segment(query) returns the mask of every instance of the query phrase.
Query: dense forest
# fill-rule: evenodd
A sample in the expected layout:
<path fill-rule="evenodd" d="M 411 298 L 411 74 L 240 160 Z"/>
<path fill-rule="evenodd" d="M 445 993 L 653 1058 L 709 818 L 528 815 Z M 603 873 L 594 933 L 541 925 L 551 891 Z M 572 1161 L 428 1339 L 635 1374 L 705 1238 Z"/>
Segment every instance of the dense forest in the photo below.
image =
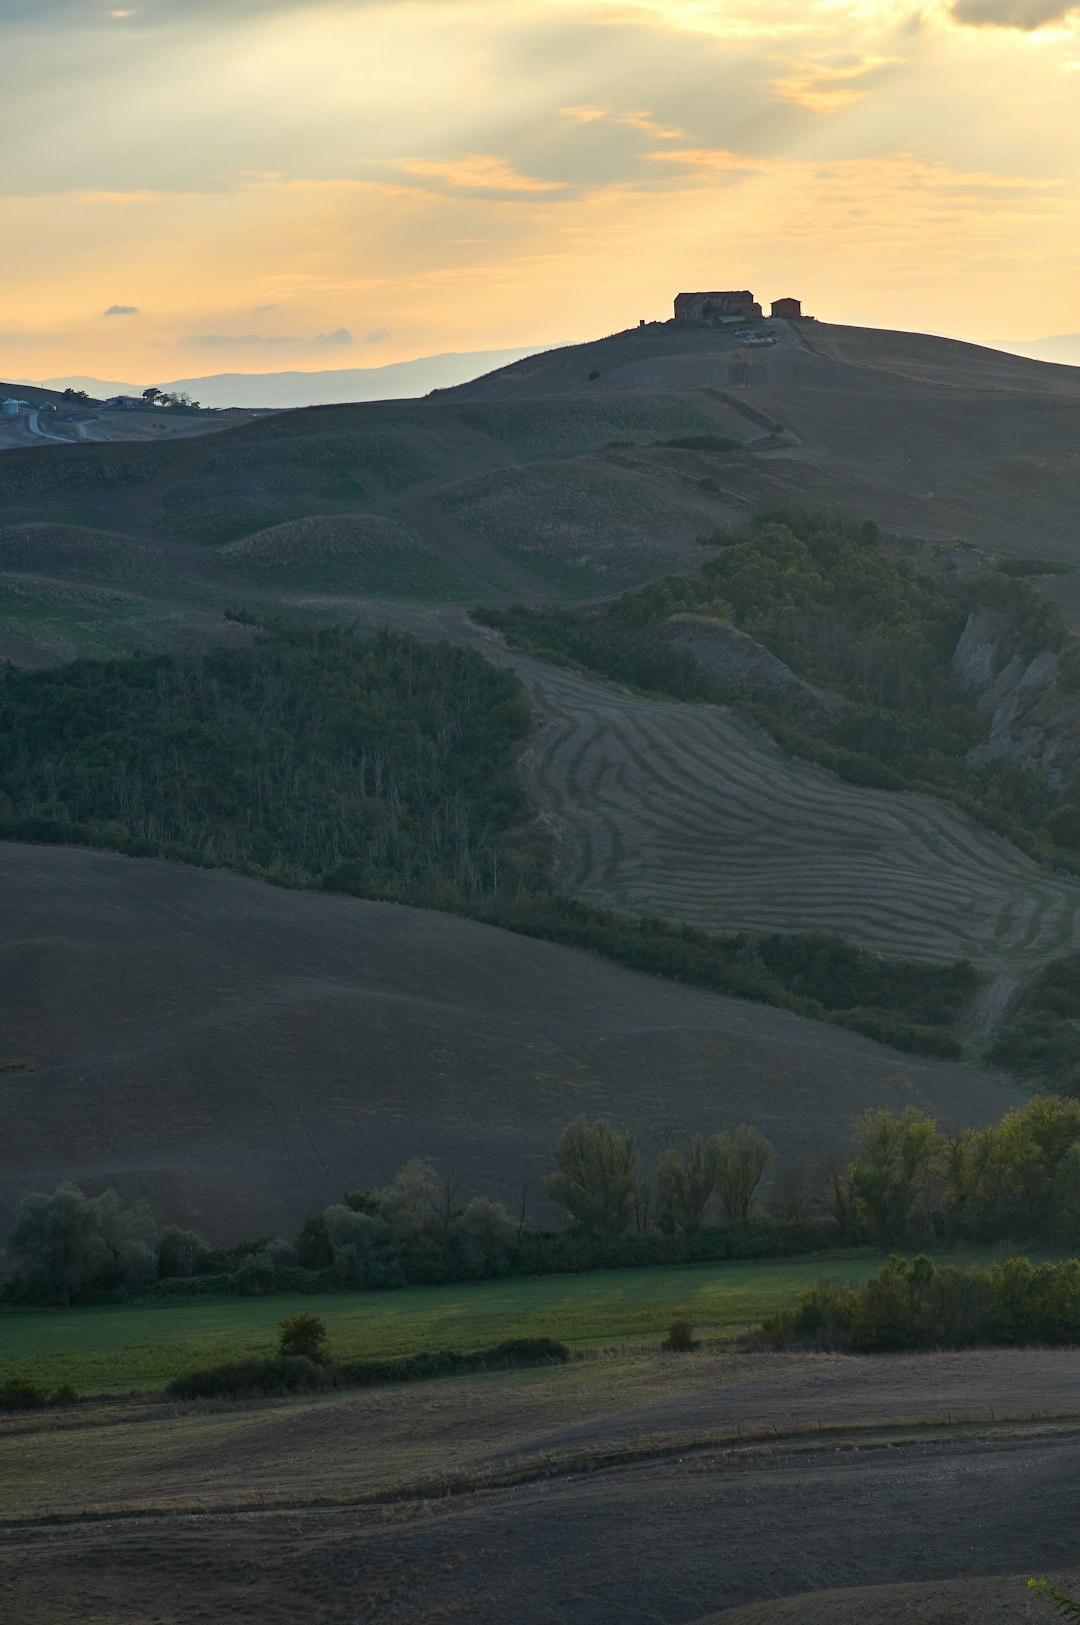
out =
<path fill-rule="evenodd" d="M 670 577 L 594 611 L 515 607 L 477 612 L 478 618 L 502 631 L 513 645 L 661 696 L 738 704 L 788 750 L 822 764 L 853 783 L 942 794 L 1037 858 L 1080 870 L 1080 787 L 1058 793 L 1022 764 L 1007 759 L 974 766 L 970 753 L 987 739 L 988 717 L 952 669 L 951 658 L 971 610 L 983 605 L 1006 613 L 1017 653 L 1064 650 L 1068 636 L 1060 619 L 1024 579 L 989 568 L 968 567 L 947 577 L 922 572 L 882 545 L 875 526 L 790 516 L 762 519 L 748 539 L 728 543 L 694 575 Z M 748 686 L 710 673 L 671 637 L 671 616 L 690 615 L 736 627 L 776 656 L 806 684 L 817 685 L 838 703 L 814 706 L 796 686 Z M 1080 654 L 1069 647 L 1063 657 L 1062 684 L 1080 682 Z"/>
<path fill-rule="evenodd" d="M 79 840 L 243 870 L 289 884 L 330 884 L 337 871 L 361 894 L 437 904 L 478 898 L 496 886 L 500 836 L 521 810 L 512 747 L 528 727 L 529 714 L 515 679 L 469 651 L 383 632 L 367 642 L 340 630 L 298 630 L 275 625 L 254 638 L 252 646 L 192 655 L 143 655 L 32 672 L 9 669 L 0 674 L 0 815 L 9 838 Z"/>

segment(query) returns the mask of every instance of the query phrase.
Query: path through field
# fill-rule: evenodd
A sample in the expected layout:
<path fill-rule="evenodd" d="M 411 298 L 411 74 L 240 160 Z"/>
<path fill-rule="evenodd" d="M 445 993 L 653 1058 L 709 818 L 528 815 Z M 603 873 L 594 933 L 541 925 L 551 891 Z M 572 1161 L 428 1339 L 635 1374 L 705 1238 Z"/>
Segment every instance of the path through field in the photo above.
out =
<path fill-rule="evenodd" d="M 646 700 L 535 660 L 513 657 L 542 721 L 523 766 L 528 794 L 556 820 L 560 834 L 560 878 L 565 888 L 587 900 L 634 914 L 654 914 L 715 931 L 834 931 L 873 950 L 932 961 L 966 957 L 989 969 L 1030 968 L 1072 949 L 1080 940 L 1080 883 L 1042 868 L 1005 840 L 981 829 L 957 810 L 929 797 L 859 788 L 784 753 L 758 730 L 720 708 Z"/>

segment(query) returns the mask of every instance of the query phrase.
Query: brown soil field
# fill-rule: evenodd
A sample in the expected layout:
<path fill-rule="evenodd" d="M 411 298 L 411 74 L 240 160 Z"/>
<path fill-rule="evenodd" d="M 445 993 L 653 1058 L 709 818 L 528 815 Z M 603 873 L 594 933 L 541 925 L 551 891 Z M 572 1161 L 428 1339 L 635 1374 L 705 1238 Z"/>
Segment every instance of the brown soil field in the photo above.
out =
<path fill-rule="evenodd" d="M 725 1611 L 697 1625 L 865 1625 L 984 1625 L 1048 1625 L 1056 1613 L 1045 1598 L 1032 1594 L 1028 1586 L 1029 1572 L 1012 1575 L 947 1579 L 932 1583 L 864 1587 L 808 1593 Z M 1080 1592 L 1080 1569 L 1073 1568 L 1066 1572 L 1048 1573 L 1041 1569 L 1038 1577 L 1073 1598 Z"/>
<path fill-rule="evenodd" d="M 163 637 L 189 617 L 205 637 L 207 609 L 238 599 L 333 593 L 340 613 L 372 600 L 433 602 L 596 597 L 697 562 L 697 536 L 743 528 L 753 510 L 784 504 L 838 509 L 908 536 L 966 540 L 998 552 L 1079 562 L 1074 522 L 1080 412 L 1080 372 L 928 336 L 805 323 L 780 325 L 778 345 L 751 352 L 725 334 L 661 324 L 543 355 L 426 399 L 317 408 L 283 413 L 191 438 L 120 444 L 37 445 L 0 456 L 0 527 L 52 524 L 171 548 L 180 590 L 172 592 L 154 567 L 143 586 L 146 609 L 57 622 L 48 605 L 0 615 L 0 639 L 12 659 L 56 658 L 73 648 L 132 647 L 148 619 Z M 388 539 L 408 533 L 423 567 L 326 567 L 340 547 L 340 522 L 360 519 Z M 289 546 L 286 573 L 252 569 L 244 542 L 276 532 Z M 83 580 L 77 557 L 52 550 L 49 569 L 28 559 L 27 573 Z M 735 437 L 741 450 L 691 451 L 670 443 L 689 434 Z M 200 602 L 192 599 L 193 572 L 202 581 Z"/>
<path fill-rule="evenodd" d="M 649 1158 L 667 1127 L 708 1132 L 751 1120 L 776 1143 L 782 1160 L 802 1162 L 845 1144 L 849 1118 L 867 1106 L 917 1104 L 958 1124 L 987 1121 L 1021 1099 L 1017 1088 L 972 1067 L 908 1057 L 834 1027 L 631 972 L 591 955 L 423 910 L 276 888 L 235 875 L 81 850 L 0 844 L 0 1097 L 5 1133 L 0 1144 L 0 1224 L 25 1192 L 72 1179 L 148 1198 L 162 1222 L 183 1220 L 214 1236 L 287 1232 L 346 1188 L 386 1181 L 408 1157 L 429 1155 L 460 1176 L 464 1194 L 481 1190 L 512 1201 L 526 1182 L 537 1197 L 559 1130 L 576 1112 L 607 1113 L 637 1133 Z"/>
<path fill-rule="evenodd" d="M 69 1617 L 166 1622 L 224 1618 L 423 1625 L 459 1618 L 480 1625 L 605 1625 L 612 1619 L 683 1625 L 741 1607 L 734 1620 L 990 1622 L 1034 1619 L 1022 1581 L 1030 1572 L 1071 1582 L 1076 1563 L 1073 1486 L 1080 1459 L 1075 1417 L 1075 1355 L 1069 1351 L 986 1351 L 968 1354 L 867 1359 L 748 1355 L 602 1357 L 560 1368 L 299 1401 L 195 1407 L 95 1406 L 0 1422 L 4 1491 L 0 1521 L 4 1600 L 13 1618 L 33 1624 Z M 1035 1407 L 1057 1414 L 1054 1426 L 1029 1420 Z M 959 1576 L 998 1576 L 961 1588 Z"/>
<path fill-rule="evenodd" d="M 298 1399 L 185 1406 L 162 1400 L 100 1401 L 35 1415 L 0 1415 L 0 1526 L 9 1521 L 124 1510 L 206 1510 L 264 1504 L 281 1508 L 403 1494 L 421 1485 L 498 1487 L 501 1478 L 560 1475 L 633 1456 L 643 1458 L 741 1446 L 879 1443 L 887 1436 L 959 1437 L 1025 1427 L 1039 1431 L 1080 1422 L 1075 1353 L 1067 1350 L 992 1350 L 877 1357 L 732 1352 L 730 1346 L 679 1357 L 644 1351 L 605 1353 L 560 1366 Z"/>
<path fill-rule="evenodd" d="M 756 728 L 718 707 L 651 701 L 525 657 L 511 657 L 542 720 L 523 762 L 529 798 L 554 819 L 559 838 L 559 878 L 563 887 L 596 903 L 637 914 L 656 914 L 714 931 L 833 931 L 874 950 L 933 961 L 967 958 L 995 971 L 1023 971 L 1074 948 L 1080 940 L 1080 883 L 1040 867 L 1007 841 L 980 828 L 958 810 L 926 796 L 859 788 L 785 753 Z"/>

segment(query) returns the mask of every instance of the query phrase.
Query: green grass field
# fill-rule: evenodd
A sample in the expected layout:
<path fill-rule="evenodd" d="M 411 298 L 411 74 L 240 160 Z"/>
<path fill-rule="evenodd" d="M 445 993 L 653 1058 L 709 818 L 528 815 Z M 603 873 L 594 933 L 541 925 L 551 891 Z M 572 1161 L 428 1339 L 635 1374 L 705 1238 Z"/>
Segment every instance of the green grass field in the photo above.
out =
<path fill-rule="evenodd" d="M 115 1393 L 163 1387 L 176 1374 L 201 1366 L 275 1349 L 278 1321 L 302 1310 L 320 1315 L 327 1323 L 332 1353 L 337 1357 L 376 1358 L 447 1348 L 471 1351 L 516 1336 L 547 1335 L 581 1348 L 661 1340 L 675 1316 L 688 1316 L 701 1336 L 734 1337 L 794 1300 L 797 1293 L 820 1276 L 851 1283 L 864 1281 L 880 1267 L 880 1257 L 815 1257 L 807 1259 L 670 1267 L 368 1293 L 221 1299 L 203 1303 L 9 1312 L 0 1315 L 0 1379 L 27 1376 L 50 1388 L 68 1383 L 81 1393 Z M 987 1262 L 991 1254 L 965 1253 L 964 1262 Z"/>

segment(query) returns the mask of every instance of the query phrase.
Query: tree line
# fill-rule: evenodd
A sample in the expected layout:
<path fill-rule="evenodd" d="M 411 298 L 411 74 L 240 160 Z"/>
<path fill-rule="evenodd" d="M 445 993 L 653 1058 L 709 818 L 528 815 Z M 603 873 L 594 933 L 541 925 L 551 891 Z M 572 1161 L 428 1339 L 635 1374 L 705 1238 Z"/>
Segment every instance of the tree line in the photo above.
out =
<path fill-rule="evenodd" d="M 416 1158 L 405 1165 L 386 1187 L 355 1190 L 305 1220 L 294 1240 L 266 1237 L 216 1250 L 190 1229 L 171 1225 L 159 1230 L 145 1202 L 126 1208 L 114 1190 L 92 1198 L 73 1184 L 23 1198 L 8 1238 L 9 1302 L 73 1303 L 201 1294 L 379 1288 L 587 1268 L 622 1262 L 664 1261 L 619 1250 L 629 1240 L 672 1242 L 667 1255 L 679 1257 L 678 1238 L 747 1229 L 757 1214 L 758 1188 L 775 1152 L 753 1127 L 694 1139 L 686 1152 L 662 1149 L 652 1179 L 646 1176 L 636 1140 L 602 1120 L 592 1123 L 580 1115 L 561 1133 L 545 1188 L 571 1220 L 566 1233 L 537 1231 L 527 1224 L 524 1197 L 517 1214 L 484 1194 L 462 1201 L 457 1179 Z M 794 1239 L 764 1223 L 758 1233 L 713 1242 L 711 1251 L 782 1250 Z"/>
<path fill-rule="evenodd" d="M 776 1168 L 775 1148 L 751 1125 L 662 1147 L 649 1170 L 635 1138 L 606 1121 L 576 1117 L 560 1134 L 544 1190 L 568 1217 L 564 1230 L 539 1230 L 527 1221 L 527 1192 L 515 1212 L 482 1193 L 463 1201 L 457 1179 L 415 1158 L 385 1187 L 355 1190 L 306 1219 L 294 1239 L 265 1237 L 216 1250 L 190 1230 L 171 1225 L 159 1231 L 145 1203 L 126 1209 L 113 1190 L 92 1199 L 70 1184 L 23 1199 L 8 1239 L 9 1300 L 62 1303 L 274 1291 L 366 1290 L 497 1277 L 803 1253 L 841 1244 L 878 1247 L 996 1241 L 1080 1248 L 1080 1101 L 1041 1095 L 985 1127 L 950 1133 L 917 1108 L 867 1110 L 851 1123 L 854 1157 L 827 1156 L 811 1167 L 785 1166 L 774 1172 L 764 1201 L 765 1179 Z"/>

